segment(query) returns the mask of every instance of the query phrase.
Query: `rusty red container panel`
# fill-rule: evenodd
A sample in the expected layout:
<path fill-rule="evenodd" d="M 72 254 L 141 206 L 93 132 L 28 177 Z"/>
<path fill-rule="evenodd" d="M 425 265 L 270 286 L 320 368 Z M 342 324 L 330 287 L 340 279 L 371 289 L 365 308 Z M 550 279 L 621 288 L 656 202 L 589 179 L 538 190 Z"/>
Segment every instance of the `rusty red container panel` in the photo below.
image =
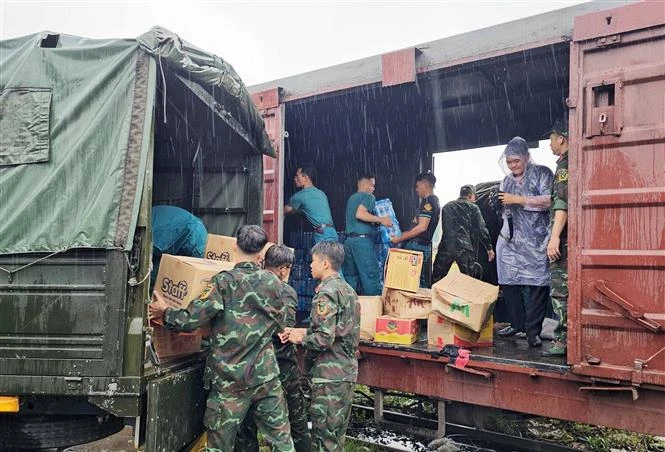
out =
<path fill-rule="evenodd" d="M 570 123 L 571 148 L 570 152 L 569 215 L 569 361 L 575 373 L 638 385 L 645 384 L 665 385 L 665 11 L 661 2 L 641 2 L 623 7 L 575 18 L 574 44 L 571 48 Z"/>
<path fill-rule="evenodd" d="M 405 83 L 414 82 L 416 78 L 416 61 L 417 49 L 413 48 L 409 48 L 382 55 L 382 86 L 384 87 L 397 85 Z"/>
<path fill-rule="evenodd" d="M 276 158 L 263 156 L 263 175 L 264 179 L 263 192 L 263 227 L 267 232 L 269 240 L 275 243 L 281 243 L 282 235 L 283 197 L 282 182 L 284 167 L 284 155 L 283 151 L 284 137 L 284 105 L 280 105 L 280 88 L 276 88 L 252 94 L 252 98 L 255 104 L 260 111 L 264 120 L 266 131 L 276 152 Z"/>

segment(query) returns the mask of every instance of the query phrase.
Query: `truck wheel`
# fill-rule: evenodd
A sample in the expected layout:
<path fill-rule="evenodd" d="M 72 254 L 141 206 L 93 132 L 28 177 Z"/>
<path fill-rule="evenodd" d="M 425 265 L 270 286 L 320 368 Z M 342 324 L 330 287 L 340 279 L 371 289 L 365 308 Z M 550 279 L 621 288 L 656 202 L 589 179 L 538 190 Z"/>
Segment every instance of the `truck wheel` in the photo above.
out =
<path fill-rule="evenodd" d="M 74 445 L 88 443 L 116 433 L 123 428 L 123 419 L 109 415 L 66 415 L 50 416 L 30 415 L 20 416 L 6 414 L 8 415 L 0 415 L 0 447 L 12 450 L 30 450 L 56 448 L 62 448 Z"/>

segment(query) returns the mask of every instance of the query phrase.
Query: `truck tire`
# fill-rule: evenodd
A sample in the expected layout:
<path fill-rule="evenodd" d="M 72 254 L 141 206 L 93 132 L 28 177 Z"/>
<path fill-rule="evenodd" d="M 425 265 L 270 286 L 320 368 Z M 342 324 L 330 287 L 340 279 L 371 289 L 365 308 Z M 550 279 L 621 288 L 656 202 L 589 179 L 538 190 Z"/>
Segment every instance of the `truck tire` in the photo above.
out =
<path fill-rule="evenodd" d="M 6 414 L 8 415 L 0 415 L 0 448 L 12 450 L 33 450 L 57 448 L 62 448 L 74 445 L 88 443 L 116 433 L 123 428 L 123 419 L 110 415 L 66 415 L 50 416 L 30 415 L 20 416 Z"/>

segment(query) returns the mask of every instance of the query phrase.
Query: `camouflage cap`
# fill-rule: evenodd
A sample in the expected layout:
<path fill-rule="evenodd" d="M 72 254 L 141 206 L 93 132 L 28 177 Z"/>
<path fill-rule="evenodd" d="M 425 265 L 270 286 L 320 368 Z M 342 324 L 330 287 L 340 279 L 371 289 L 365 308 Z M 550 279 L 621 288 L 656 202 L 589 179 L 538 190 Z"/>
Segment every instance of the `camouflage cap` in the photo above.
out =
<path fill-rule="evenodd" d="M 567 120 L 563 119 L 564 120 L 560 119 L 555 121 L 553 125 L 549 128 L 547 132 L 543 134 L 543 138 L 548 138 L 553 132 L 565 137 L 568 137 L 568 124 Z"/>

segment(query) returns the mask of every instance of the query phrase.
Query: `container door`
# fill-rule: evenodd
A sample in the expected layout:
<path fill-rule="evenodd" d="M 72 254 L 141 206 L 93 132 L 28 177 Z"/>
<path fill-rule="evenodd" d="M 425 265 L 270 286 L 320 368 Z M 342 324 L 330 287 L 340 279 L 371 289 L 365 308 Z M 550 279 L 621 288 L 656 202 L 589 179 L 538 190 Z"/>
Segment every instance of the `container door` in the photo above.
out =
<path fill-rule="evenodd" d="M 665 385 L 665 56 L 665 9 L 661 2 L 639 2 L 625 6 L 575 18 L 573 43 L 571 48 L 570 123 L 571 140 L 569 197 L 570 201 L 569 236 L 569 362 L 576 373 L 597 377 L 602 381 Z"/>
<path fill-rule="evenodd" d="M 283 233 L 283 208 L 284 204 L 283 195 L 284 151 L 285 125 L 284 105 L 280 104 L 279 87 L 256 93 L 252 95 L 253 101 L 261 113 L 265 123 L 266 130 L 276 153 L 276 158 L 263 156 L 264 197 L 263 226 L 267 233 L 270 241 L 281 244 Z"/>

